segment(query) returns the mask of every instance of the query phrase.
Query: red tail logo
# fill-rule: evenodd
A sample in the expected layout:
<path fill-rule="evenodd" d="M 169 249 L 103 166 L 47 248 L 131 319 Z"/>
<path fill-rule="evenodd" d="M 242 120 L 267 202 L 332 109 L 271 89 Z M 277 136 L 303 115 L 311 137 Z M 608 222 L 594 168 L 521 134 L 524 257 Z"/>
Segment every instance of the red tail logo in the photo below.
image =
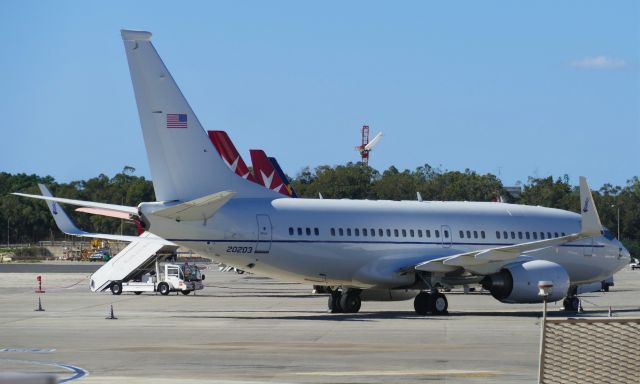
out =
<path fill-rule="evenodd" d="M 285 195 L 290 196 L 292 195 L 284 182 L 278 174 L 270 161 L 262 150 L 250 150 L 252 164 L 257 182 L 261 184 L 267 188 Z"/>
<path fill-rule="evenodd" d="M 225 131 L 207 131 L 210 139 L 222 158 L 233 172 L 246 179 L 255 182 L 256 181 L 234 145 Z"/>

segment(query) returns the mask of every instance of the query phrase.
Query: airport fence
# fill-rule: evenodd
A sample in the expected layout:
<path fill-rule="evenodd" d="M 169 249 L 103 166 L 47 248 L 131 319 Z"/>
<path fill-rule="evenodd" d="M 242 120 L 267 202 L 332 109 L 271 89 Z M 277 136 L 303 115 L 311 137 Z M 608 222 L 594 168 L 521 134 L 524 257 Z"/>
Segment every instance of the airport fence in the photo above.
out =
<path fill-rule="evenodd" d="M 540 382 L 545 384 L 558 383 L 579 384 L 600 383 L 640 383 L 640 318 L 587 318 L 569 319 L 546 319 L 541 351 Z"/>

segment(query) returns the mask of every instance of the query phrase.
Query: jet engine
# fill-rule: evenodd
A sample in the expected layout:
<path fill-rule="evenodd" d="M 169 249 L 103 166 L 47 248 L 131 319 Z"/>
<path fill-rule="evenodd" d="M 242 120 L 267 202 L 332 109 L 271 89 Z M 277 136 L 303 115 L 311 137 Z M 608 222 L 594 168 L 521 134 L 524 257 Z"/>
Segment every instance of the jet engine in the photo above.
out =
<path fill-rule="evenodd" d="M 522 263 L 507 265 L 497 273 L 487 276 L 481 281 L 482 287 L 490 292 L 494 298 L 504 303 L 538 303 L 542 302 L 542 297 L 538 295 L 539 290 L 538 285 L 538 281 L 552 281 L 554 285 L 551 292 L 548 297 L 549 302 L 557 301 L 565 297 L 570 285 L 570 280 L 567 272 L 563 267 L 556 263 L 543 260 L 534 260 Z"/>

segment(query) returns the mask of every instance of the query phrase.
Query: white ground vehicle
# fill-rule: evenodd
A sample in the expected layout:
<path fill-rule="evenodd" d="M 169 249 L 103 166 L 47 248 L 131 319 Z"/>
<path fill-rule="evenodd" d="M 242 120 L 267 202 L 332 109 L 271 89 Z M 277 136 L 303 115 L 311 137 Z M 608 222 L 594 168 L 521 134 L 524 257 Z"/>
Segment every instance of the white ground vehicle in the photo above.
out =
<path fill-rule="evenodd" d="M 630 264 L 632 270 L 639 269 L 640 269 L 640 263 L 638 259 L 632 259 L 635 260 L 631 263 Z"/>
<path fill-rule="evenodd" d="M 144 292 L 153 292 L 157 291 L 163 295 L 167 295 L 173 291 L 178 291 L 185 295 L 190 293 L 195 290 L 201 290 L 204 286 L 202 282 L 204 280 L 204 276 L 196 265 L 186 263 L 182 264 L 159 263 L 156 258 L 155 266 L 155 270 L 142 271 L 130 281 L 113 281 L 110 286 L 111 292 L 115 295 L 119 295 L 123 292 L 133 292 L 137 294 Z"/>

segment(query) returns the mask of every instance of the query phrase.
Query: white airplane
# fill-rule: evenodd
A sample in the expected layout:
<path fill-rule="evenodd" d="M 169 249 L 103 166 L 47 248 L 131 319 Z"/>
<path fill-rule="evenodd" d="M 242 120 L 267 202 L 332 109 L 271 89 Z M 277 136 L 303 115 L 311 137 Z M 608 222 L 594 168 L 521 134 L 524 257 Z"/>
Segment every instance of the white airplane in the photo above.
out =
<path fill-rule="evenodd" d="M 448 300 L 435 287 L 480 283 L 499 301 L 507 303 L 541 303 L 537 285 L 539 281 L 552 281 L 554 285 L 549 301 L 563 300 L 566 309 L 577 309 L 576 286 L 606 279 L 629 263 L 629 252 L 601 225 L 593 199 L 585 178 L 580 178 L 581 214 L 555 209 L 498 203 L 460 202 L 378 201 L 289 198 L 242 178 L 230 170 L 218 153 L 150 41 L 152 33 L 122 30 L 122 35 L 130 70 L 157 201 L 130 207 L 44 196 L 17 194 L 51 201 L 126 213 L 142 222 L 146 231 L 167 242 L 188 248 L 217 262 L 259 274 L 333 287 L 328 305 L 331 312 L 356 313 L 365 300 L 403 300 L 414 298 L 414 309 L 418 314 L 447 314 Z M 158 239 L 87 233 L 74 229 L 75 235 L 152 242 Z"/>

